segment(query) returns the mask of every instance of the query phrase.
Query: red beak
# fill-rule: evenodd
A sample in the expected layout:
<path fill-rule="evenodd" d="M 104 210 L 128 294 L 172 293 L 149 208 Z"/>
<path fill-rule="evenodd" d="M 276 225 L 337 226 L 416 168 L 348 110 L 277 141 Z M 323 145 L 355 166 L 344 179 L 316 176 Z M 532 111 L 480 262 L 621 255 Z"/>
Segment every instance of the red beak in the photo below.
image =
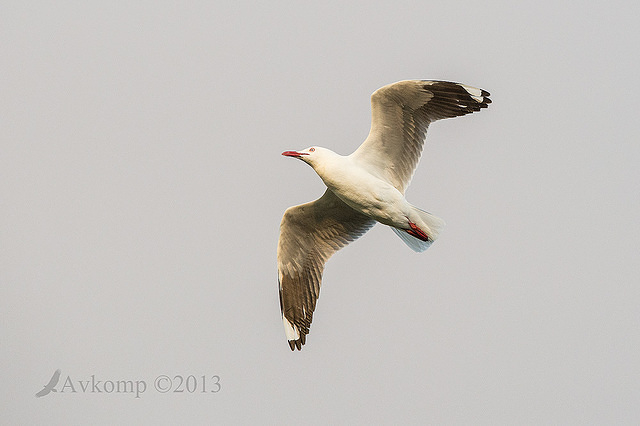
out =
<path fill-rule="evenodd" d="M 303 155 L 308 155 L 308 153 L 293 151 L 286 151 L 281 154 L 284 156 L 292 157 L 296 158 L 300 158 Z"/>

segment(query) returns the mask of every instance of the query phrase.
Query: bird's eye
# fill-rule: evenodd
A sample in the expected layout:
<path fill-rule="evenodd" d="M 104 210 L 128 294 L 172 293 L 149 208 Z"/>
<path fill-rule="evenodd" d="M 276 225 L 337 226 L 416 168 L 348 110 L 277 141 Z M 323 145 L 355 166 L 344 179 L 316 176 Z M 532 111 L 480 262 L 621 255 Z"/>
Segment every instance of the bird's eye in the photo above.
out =
<path fill-rule="evenodd" d="M 311 147 L 313 148 L 309 148 L 309 152 L 314 152 L 315 150 L 315 148 Z"/>

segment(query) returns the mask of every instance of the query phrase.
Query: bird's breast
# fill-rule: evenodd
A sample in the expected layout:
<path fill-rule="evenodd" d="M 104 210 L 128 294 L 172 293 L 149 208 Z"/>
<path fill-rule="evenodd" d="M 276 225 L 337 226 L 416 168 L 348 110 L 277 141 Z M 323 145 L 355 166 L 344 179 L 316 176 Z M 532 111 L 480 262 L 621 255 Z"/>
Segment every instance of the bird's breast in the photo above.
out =
<path fill-rule="evenodd" d="M 338 170 L 333 173 L 327 173 L 321 177 L 326 185 L 343 201 L 352 208 L 382 223 L 392 224 L 404 217 L 401 210 L 404 199 L 403 195 L 389 183 L 374 176 L 361 168 L 350 168 L 345 170 Z"/>

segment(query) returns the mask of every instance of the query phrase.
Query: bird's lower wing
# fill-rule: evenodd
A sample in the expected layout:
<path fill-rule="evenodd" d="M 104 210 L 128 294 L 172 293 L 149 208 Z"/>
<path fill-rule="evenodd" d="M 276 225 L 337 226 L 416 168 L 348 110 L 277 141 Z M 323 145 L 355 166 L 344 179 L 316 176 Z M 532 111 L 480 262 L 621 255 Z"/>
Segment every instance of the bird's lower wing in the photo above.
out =
<path fill-rule="evenodd" d="M 285 331 L 291 349 L 301 349 L 309 330 L 320 289 L 324 264 L 334 253 L 369 230 L 376 222 L 349 207 L 328 188 L 322 197 L 312 202 L 292 207 L 286 210 L 281 223 L 277 254 L 280 304 Z"/>

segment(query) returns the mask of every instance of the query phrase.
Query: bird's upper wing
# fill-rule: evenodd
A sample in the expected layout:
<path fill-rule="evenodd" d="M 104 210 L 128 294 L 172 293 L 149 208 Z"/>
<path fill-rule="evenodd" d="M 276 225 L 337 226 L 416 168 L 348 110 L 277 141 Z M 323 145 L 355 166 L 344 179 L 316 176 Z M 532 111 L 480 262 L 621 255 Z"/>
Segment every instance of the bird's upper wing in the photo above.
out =
<path fill-rule="evenodd" d="M 389 182 L 400 191 L 404 193 L 409 184 L 421 155 L 428 126 L 431 122 L 441 119 L 465 115 L 487 107 L 490 101 L 488 92 L 458 83 L 439 81 L 407 80 L 384 86 L 373 93 L 371 97 L 372 113 L 372 122 L 370 132 L 366 140 L 352 155 L 362 166 L 375 175 Z"/>
<path fill-rule="evenodd" d="M 325 262 L 337 251 L 362 235 L 374 225 L 375 221 L 349 207 L 334 194 L 331 190 L 327 189 L 323 196 L 312 202 L 292 207 L 286 210 L 281 223 L 277 254 L 280 304 L 286 334 L 292 351 L 295 347 L 300 350 L 308 333 L 319 292 Z"/>

